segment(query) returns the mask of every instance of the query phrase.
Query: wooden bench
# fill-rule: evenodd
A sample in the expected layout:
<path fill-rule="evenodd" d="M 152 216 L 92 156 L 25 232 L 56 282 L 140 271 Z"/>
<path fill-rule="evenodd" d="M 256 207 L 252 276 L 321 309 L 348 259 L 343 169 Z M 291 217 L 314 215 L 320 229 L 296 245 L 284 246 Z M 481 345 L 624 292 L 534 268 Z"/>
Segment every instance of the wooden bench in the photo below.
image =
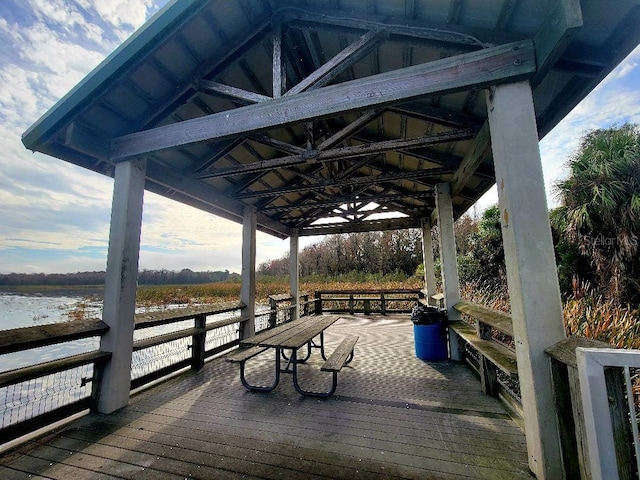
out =
<path fill-rule="evenodd" d="M 354 347 L 359 337 L 350 335 L 346 337 L 342 341 L 321 367 L 321 371 L 332 372 L 332 384 L 328 392 L 312 392 L 304 390 L 298 385 L 294 372 L 294 386 L 299 393 L 310 396 L 325 398 L 333 395 L 337 387 L 337 375 L 343 367 L 352 361 L 354 353 Z"/>
<path fill-rule="evenodd" d="M 462 321 L 449 322 L 449 329 L 457 335 L 459 340 L 468 344 L 478 352 L 479 356 L 478 372 L 480 376 L 482 388 L 485 393 L 498 398 L 500 388 L 497 377 L 498 369 L 511 376 L 515 376 L 518 372 L 515 351 L 499 342 L 492 336 L 492 328 L 513 339 L 513 330 L 511 318 L 508 314 L 479 305 L 463 301 L 454 305 L 454 309 L 472 317 L 476 323 L 475 328 L 471 325 Z M 461 344 L 461 351 L 466 351 Z"/>
<path fill-rule="evenodd" d="M 353 359 L 353 351 L 356 343 L 359 337 L 351 335 L 344 338 L 340 344 L 325 362 L 321 368 L 322 371 L 338 372 Z"/>

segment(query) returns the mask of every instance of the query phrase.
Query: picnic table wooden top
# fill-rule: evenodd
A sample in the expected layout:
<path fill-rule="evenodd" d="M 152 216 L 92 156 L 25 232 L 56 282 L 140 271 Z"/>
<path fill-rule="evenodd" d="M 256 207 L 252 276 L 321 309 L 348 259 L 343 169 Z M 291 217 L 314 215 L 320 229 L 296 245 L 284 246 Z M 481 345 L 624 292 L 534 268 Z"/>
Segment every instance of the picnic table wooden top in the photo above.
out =
<path fill-rule="evenodd" d="M 287 323 L 245 339 L 241 340 L 241 344 L 245 346 L 257 345 L 268 347 L 292 348 L 296 349 L 303 346 L 338 320 L 340 316 L 332 315 L 322 315 L 318 316 L 307 317 Z"/>

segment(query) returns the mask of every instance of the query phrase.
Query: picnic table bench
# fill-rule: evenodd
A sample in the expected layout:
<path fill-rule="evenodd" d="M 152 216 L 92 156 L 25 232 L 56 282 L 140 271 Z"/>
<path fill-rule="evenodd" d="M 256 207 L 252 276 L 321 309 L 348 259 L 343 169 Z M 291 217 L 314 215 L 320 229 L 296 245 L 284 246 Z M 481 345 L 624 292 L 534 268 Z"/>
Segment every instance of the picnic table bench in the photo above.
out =
<path fill-rule="evenodd" d="M 268 392 L 274 389 L 278 385 L 281 373 L 292 373 L 294 388 L 302 395 L 318 397 L 329 397 L 335 392 L 337 385 L 337 375 L 340 370 L 353 359 L 353 352 L 358 336 L 347 336 L 328 359 L 325 354 L 324 337 L 324 331 L 339 319 L 337 315 L 323 315 L 299 319 L 262 332 L 246 339 L 241 340 L 239 349 L 226 356 L 227 361 L 240 364 L 240 378 L 243 385 L 250 391 Z M 319 348 L 324 362 L 321 371 L 332 372 L 332 384 L 328 391 L 318 392 L 303 389 L 298 383 L 298 365 L 307 361 L 311 354 L 312 348 Z M 274 379 L 271 385 L 252 385 L 245 379 L 245 363 L 250 359 L 270 349 L 275 349 L 275 368 Z M 298 357 L 298 350 L 306 345 L 307 351 L 303 359 Z M 281 357 L 288 363 L 281 369 Z M 318 344 L 313 341 L 317 336 L 321 337 Z M 286 355 L 285 350 L 291 350 L 290 356 Z"/>

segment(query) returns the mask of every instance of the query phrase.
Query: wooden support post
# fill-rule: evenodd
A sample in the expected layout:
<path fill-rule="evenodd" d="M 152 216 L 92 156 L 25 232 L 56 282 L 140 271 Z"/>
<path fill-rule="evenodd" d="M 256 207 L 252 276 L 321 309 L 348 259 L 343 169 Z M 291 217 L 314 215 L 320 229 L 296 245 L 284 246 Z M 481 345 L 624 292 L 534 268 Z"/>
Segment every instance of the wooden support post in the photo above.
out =
<path fill-rule="evenodd" d="M 452 307 L 460 301 L 459 278 L 457 268 L 457 255 L 455 242 L 453 210 L 451 201 L 450 188 L 449 184 L 441 183 L 436 185 L 436 203 L 438 223 L 440 253 L 442 276 L 442 284 L 444 292 L 444 305 L 447 310 L 447 314 L 450 321 L 460 320 L 460 313 Z M 449 328 L 449 351 L 451 360 L 462 361 L 462 356 L 457 335 Z"/>
<path fill-rule="evenodd" d="M 425 281 L 426 299 L 430 305 L 432 301 L 431 297 L 437 293 L 436 287 L 435 270 L 431 233 L 431 224 L 430 219 L 424 218 L 421 221 L 423 256 L 423 260 Z"/>
<path fill-rule="evenodd" d="M 381 307 L 381 313 L 384 317 L 386 314 L 386 304 L 385 293 L 383 292 L 382 291 L 380 295 Z"/>
<path fill-rule="evenodd" d="M 291 310 L 291 321 L 297 320 L 299 317 L 299 305 L 300 301 L 299 290 L 299 236 L 296 228 L 292 233 L 290 239 L 290 270 L 289 274 L 290 280 L 290 288 L 292 309 Z"/>
<path fill-rule="evenodd" d="M 204 366 L 206 347 L 205 348 L 206 335 L 206 331 L 201 332 L 192 336 L 192 343 L 191 348 L 192 352 L 191 365 L 191 370 L 198 371 Z M 206 326 L 206 315 L 196 315 L 194 320 L 195 324 L 195 328 L 204 329 Z"/>
<path fill-rule="evenodd" d="M 322 315 L 323 310 L 322 305 L 322 299 L 321 292 L 317 291 L 316 291 L 314 295 L 315 301 L 316 299 L 314 307 L 315 315 Z"/>
<path fill-rule="evenodd" d="M 100 339 L 100 349 L 112 353 L 111 358 L 96 375 L 98 381 L 94 385 L 93 397 L 94 407 L 99 413 L 110 413 L 127 405 L 130 392 L 135 306 L 141 228 L 146 167 L 146 159 L 138 159 L 116 164 L 115 171 L 110 233 L 103 305 L 103 321 L 111 328 Z"/>
<path fill-rule="evenodd" d="M 257 229 L 256 210 L 254 207 L 248 206 L 244 208 L 243 217 L 242 269 L 241 274 L 241 301 L 245 306 L 241 311 L 242 316 L 248 317 L 248 321 L 241 324 L 240 338 L 247 338 L 255 334 L 255 310 L 256 278 L 255 272 L 256 254 L 256 233 Z"/>
<path fill-rule="evenodd" d="M 354 313 L 354 296 L 355 295 L 351 294 L 349 296 L 349 311 L 352 316 Z"/>
<path fill-rule="evenodd" d="M 535 113 L 530 85 L 526 81 L 491 88 L 487 96 L 491 139 L 497 181 L 506 266 L 523 408 L 530 470 L 540 479 L 555 479 L 563 476 L 557 423 L 555 414 L 549 361 L 543 350 L 565 338 L 562 309 L 539 150 Z"/>

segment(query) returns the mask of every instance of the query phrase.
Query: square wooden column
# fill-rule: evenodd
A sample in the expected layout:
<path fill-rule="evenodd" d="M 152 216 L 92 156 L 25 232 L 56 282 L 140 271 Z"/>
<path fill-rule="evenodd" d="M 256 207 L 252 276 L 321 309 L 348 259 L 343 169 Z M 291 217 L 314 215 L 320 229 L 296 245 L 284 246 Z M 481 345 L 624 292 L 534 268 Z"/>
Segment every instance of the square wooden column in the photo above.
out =
<path fill-rule="evenodd" d="M 446 183 L 436 184 L 436 208 L 438 224 L 442 282 L 445 306 L 449 321 L 461 320 L 460 313 L 452 307 L 460 301 L 460 294 L 459 279 L 457 267 L 457 256 L 455 240 L 453 210 L 450 191 L 450 185 Z M 462 358 L 457 335 L 449 328 L 449 353 L 452 360 L 460 361 Z"/>
<path fill-rule="evenodd" d="M 523 409 L 530 468 L 538 479 L 556 479 L 563 477 L 549 361 L 544 350 L 565 338 L 562 309 L 539 148 L 534 106 L 530 84 L 526 81 L 491 88 L 487 96 L 487 102 L 501 218 L 502 231 Z"/>
<path fill-rule="evenodd" d="M 435 268 L 433 254 L 433 250 L 431 232 L 431 223 L 429 219 L 422 218 L 421 221 L 422 243 L 423 253 L 423 258 L 425 285 L 427 300 L 430 304 L 432 302 L 431 297 L 437 293 L 436 289 Z"/>
<path fill-rule="evenodd" d="M 107 265 L 103 305 L 103 321 L 110 327 L 108 332 L 101 337 L 100 350 L 112 352 L 112 357 L 96 375 L 96 383 L 93 394 L 95 408 L 101 413 L 110 413 L 127 405 L 130 393 L 131 373 L 137 280 L 146 167 L 146 159 L 137 159 L 116 164 L 115 171 Z"/>
<path fill-rule="evenodd" d="M 289 271 L 291 302 L 294 306 L 291 311 L 291 321 L 298 319 L 300 315 L 299 308 L 299 302 L 300 298 L 299 293 L 299 239 L 298 230 L 295 228 L 290 237 L 290 260 Z"/>
<path fill-rule="evenodd" d="M 256 275 L 255 271 L 256 259 L 256 242 L 257 222 L 256 209 L 250 206 L 246 206 L 243 212 L 242 257 L 241 284 L 241 302 L 246 305 L 242 310 L 242 316 L 250 318 L 249 320 L 241 324 L 240 338 L 247 338 L 255 334 L 255 308 L 256 286 Z"/>

